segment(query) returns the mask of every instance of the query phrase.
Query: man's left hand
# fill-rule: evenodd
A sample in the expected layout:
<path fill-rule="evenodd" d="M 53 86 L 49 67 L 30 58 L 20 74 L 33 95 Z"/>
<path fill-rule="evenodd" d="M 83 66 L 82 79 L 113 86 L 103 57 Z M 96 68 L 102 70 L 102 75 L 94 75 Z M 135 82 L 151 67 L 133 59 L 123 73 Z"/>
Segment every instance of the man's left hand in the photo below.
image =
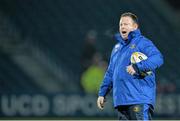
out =
<path fill-rule="evenodd" d="M 126 71 L 131 75 L 134 75 L 136 72 L 133 67 L 134 66 L 130 65 L 126 67 Z"/>

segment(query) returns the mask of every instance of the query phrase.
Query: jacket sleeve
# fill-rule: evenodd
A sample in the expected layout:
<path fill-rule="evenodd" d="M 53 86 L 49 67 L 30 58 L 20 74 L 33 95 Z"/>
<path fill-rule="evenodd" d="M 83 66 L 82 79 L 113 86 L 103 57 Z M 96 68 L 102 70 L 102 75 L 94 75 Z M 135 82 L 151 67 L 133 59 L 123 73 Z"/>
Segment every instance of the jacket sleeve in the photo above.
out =
<path fill-rule="evenodd" d="M 144 42 L 141 48 L 141 51 L 149 58 L 147 59 L 142 61 L 136 64 L 136 68 L 137 67 L 139 72 L 144 71 L 144 72 L 149 71 L 154 71 L 155 69 L 160 67 L 164 62 L 162 54 L 160 52 L 157 48 L 152 42 L 148 40 L 147 42 L 146 40 L 145 44 Z"/>
<path fill-rule="evenodd" d="M 108 67 L 104 76 L 104 78 L 100 87 L 99 94 L 97 95 L 102 96 L 104 96 L 105 97 L 111 89 L 112 87 L 112 83 L 113 69 L 112 54 L 113 56 L 112 52 L 113 53 L 112 51 L 110 61 Z"/>

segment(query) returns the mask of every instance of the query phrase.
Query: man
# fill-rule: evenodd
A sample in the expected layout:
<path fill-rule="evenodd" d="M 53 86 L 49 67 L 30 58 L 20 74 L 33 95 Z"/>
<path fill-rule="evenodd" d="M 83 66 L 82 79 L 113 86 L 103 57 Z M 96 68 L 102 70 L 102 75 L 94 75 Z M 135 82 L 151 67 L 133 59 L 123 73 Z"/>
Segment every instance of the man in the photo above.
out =
<path fill-rule="evenodd" d="M 105 97 L 111 88 L 113 89 L 113 97 L 114 107 L 118 110 L 118 114 L 119 120 L 150 120 L 155 104 L 156 90 L 155 73 L 155 69 L 159 68 L 163 63 L 163 58 L 160 52 L 152 42 L 148 39 L 142 35 L 139 29 L 139 25 L 137 16 L 132 13 L 127 12 L 121 15 L 119 25 L 119 30 L 120 34 L 116 35 L 115 37 L 118 41 L 118 42 L 113 49 L 111 55 L 110 62 L 99 91 L 99 96 L 97 100 L 97 106 L 101 109 L 103 109 L 105 101 Z M 148 57 L 146 60 L 143 60 L 138 63 L 132 64 L 130 60 L 131 56 L 133 52 L 140 52 L 144 54 Z M 140 75 L 144 72 L 148 72 L 149 71 L 153 72 L 148 75 Z"/>

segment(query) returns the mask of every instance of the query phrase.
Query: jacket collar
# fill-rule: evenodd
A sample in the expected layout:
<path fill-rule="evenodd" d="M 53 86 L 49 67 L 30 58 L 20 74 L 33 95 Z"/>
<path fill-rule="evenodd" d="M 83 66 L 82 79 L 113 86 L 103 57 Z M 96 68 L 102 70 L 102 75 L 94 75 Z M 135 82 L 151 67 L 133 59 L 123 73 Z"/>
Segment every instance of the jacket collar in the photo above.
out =
<path fill-rule="evenodd" d="M 125 41 L 121 36 L 120 33 L 115 34 L 115 41 L 116 39 L 119 43 L 120 41 L 120 44 L 125 45 L 129 44 L 133 38 L 137 37 L 141 35 L 141 33 L 139 29 L 137 29 L 135 30 L 130 32 L 128 36 L 128 40 Z"/>

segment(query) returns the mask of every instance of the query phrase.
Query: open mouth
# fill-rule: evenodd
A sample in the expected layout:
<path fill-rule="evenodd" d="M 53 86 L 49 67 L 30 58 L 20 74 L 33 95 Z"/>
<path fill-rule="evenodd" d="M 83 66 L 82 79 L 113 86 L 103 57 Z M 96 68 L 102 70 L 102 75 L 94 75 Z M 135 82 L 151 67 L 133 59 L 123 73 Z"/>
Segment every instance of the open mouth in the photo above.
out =
<path fill-rule="evenodd" d="M 122 34 L 126 34 L 128 32 L 126 31 L 122 31 Z"/>

